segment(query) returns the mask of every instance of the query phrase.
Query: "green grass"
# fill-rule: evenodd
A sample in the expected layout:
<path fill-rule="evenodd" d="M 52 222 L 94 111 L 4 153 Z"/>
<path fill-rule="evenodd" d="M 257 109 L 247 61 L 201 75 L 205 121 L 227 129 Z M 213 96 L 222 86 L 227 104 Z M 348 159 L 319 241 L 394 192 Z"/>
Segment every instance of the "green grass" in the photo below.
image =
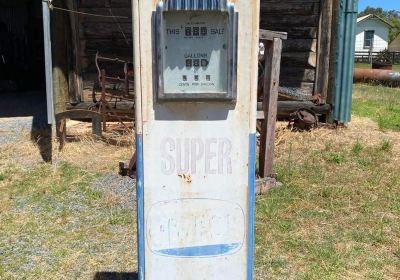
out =
<path fill-rule="evenodd" d="M 371 65 L 366 63 L 355 63 L 355 68 L 370 69 L 371 67 Z M 396 71 L 400 71 L 400 65 L 396 64 L 397 65 L 393 65 L 393 70 Z"/>
<path fill-rule="evenodd" d="M 362 84 L 358 84 L 354 86 L 353 101 L 353 114 L 358 116 L 371 118 L 372 120 L 376 121 L 381 129 L 388 129 L 400 131 L 400 88 L 393 88 L 381 86 L 377 86 Z"/>
<path fill-rule="evenodd" d="M 399 255 L 400 237 L 400 166 L 395 164 L 399 157 L 393 154 L 393 143 L 386 138 L 373 144 L 355 139 L 347 145 L 320 139 L 325 142 L 324 147 L 307 150 L 311 145 L 291 156 L 290 147 L 279 152 L 287 155 L 278 160 L 276 170 L 284 184 L 283 188 L 272 190 L 267 196 L 257 199 L 256 242 L 256 269 L 257 279 L 400 279 L 400 259 Z M 287 164 L 290 156 L 294 163 Z"/>

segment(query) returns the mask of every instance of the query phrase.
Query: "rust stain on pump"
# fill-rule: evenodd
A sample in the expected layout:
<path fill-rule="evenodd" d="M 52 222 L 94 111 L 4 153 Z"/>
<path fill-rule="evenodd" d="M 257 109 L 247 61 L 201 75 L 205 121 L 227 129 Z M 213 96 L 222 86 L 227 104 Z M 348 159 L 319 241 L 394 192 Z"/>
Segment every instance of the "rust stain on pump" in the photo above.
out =
<path fill-rule="evenodd" d="M 189 184 L 192 183 L 192 176 L 189 174 L 178 174 L 178 178 L 179 176 L 184 182 Z"/>

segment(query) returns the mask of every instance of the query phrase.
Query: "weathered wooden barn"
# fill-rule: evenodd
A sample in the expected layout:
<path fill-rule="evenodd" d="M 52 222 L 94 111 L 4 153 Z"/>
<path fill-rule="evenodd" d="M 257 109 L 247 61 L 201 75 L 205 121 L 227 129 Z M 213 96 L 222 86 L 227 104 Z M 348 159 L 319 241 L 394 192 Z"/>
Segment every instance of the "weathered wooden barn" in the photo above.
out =
<path fill-rule="evenodd" d="M 101 90 L 97 86 L 99 71 L 95 62 L 96 55 L 133 62 L 132 19 L 131 0 L 47 0 L 43 2 L 43 19 L 46 31 L 46 23 L 50 31 L 50 37 L 45 37 L 45 44 L 51 42 L 46 51 L 51 52 L 52 66 L 46 66 L 53 79 L 52 94 L 48 94 L 48 102 L 53 105 L 54 115 L 72 108 L 84 108 L 93 103 L 92 92 Z M 260 0 L 260 28 L 270 30 L 287 32 L 288 38 L 283 44 L 280 85 L 300 91 L 308 101 L 319 95 L 318 101 L 341 107 L 335 100 L 342 100 L 338 95 L 343 91 L 340 85 L 351 69 L 352 59 L 344 55 L 340 47 L 340 41 L 351 42 L 345 25 L 348 14 L 356 15 L 357 11 L 354 0 Z M 344 122 L 349 122 L 348 111 L 342 119 L 340 114 L 332 119 Z M 18 0 L 19 5 L 29 5 L 33 0 Z M 346 95 L 352 95 L 347 84 Z M 342 68 L 347 70 L 346 75 L 341 75 Z M 49 16 L 46 15 L 46 5 L 49 9 Z"/>
<path fill-rule="evenodd" d="M 332 1 L 318 0 L 288 0 L 284 1 L 270 0 L 261 0 L 261 17 L 260 27 L 264 29 L 287 32 L 289 38 L 283 42 L 283 49 L 280 82 L 282 86 L 297 88 L 301 88 L 303 92 L 309 95 L 320 94 L 325 101 L 328 93 L 328 81 L 330 65 L 330 55 L 332 24 Z"/>

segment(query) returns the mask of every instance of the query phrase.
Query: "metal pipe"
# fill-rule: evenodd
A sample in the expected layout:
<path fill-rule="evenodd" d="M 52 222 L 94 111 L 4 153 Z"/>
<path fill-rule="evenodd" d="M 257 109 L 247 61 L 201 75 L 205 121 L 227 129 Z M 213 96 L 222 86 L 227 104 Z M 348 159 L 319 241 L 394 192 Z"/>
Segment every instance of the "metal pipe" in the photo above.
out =
<path fill-rule="evenodd" d="M 342 123 L 348 123 L 351 118 L 352 96 L 352 76 L 354 65 L 355 33 L 357 13 L 357 6 L 358 0 L 338 0 L 339 9 L 338 14 L 337 46 L 337 59 L 335 65 L 334 95 L 333 106 L 333 119 Z"/>
<path fill-rule="evenodd" d="M 43 0 L 42 3 L 43 22 L 44 38 L 44 43 L 45 65 L 46 87 L 47 111 L 48 124 L 55 124 L 54 110 L 53 89 L 52 56 L 51 40 L 50 25 L 50 14 L 49 3 L 47 0 Z"/>
<path fill-rule="evenodd" d="M 366 69 L 356 68 L 354 71 L 354 82 L 376 81 L 393 82 L 395 82 L 400 83 L 400 72 L 396 72 L 391 70 L 371 69 Z"/>

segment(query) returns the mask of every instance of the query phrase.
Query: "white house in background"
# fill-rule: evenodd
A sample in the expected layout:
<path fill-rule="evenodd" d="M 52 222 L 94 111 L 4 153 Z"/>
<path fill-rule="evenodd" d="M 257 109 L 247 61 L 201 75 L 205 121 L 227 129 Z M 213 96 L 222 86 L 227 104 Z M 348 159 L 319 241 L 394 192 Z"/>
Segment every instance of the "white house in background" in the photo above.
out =
<path fill-rule="evenodd" d="M 369 51 L 378 52 L 383 50 L 388 49 L 389 33 L 389 29 L 392 27 L 390 23 L 379 17 L 371 14 L 364 16 L 357 19 L 356 39 L 356 43 L 355 52 L 365 52 Z"/>

